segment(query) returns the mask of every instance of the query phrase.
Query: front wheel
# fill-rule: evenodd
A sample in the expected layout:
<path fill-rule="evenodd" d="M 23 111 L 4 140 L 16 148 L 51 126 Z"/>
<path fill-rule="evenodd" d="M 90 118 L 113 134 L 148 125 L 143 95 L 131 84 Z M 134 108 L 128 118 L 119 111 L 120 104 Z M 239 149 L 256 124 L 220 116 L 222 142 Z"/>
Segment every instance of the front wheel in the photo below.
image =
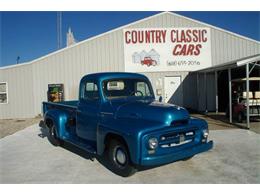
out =
<path fill-rule="evenodd" d="M 123 177 L 127 177 L 133 175 L 136 171 L 135 167 L 132 164 L 130 158 L 129 153 L 125 144 L 120 141 L 114 139 L 110 141 L 110 142 L 108 150 L 108 159 L 112 169 L 115 173 Z"/>

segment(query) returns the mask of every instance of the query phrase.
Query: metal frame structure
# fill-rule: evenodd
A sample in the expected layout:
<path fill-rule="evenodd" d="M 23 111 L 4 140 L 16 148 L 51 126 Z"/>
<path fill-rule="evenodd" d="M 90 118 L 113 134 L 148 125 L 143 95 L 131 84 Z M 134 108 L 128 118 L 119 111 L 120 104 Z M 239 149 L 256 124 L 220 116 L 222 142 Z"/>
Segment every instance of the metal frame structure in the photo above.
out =
<path fill-rule="evenodd" d="M 245 64 L 246 68 L 246 100 L 247 104 L 246 102 L 247 112 L 247 128 L 250 129 L 250 122 L 249 105 L 249 76 L 252 71 L 255 67 L 256 66 L 260 66 L 260 64 L 258 64 L 258 61 L 260 61 L 260 55 L 257 56 L 252 58 L 250 58 L 243 60 L 237 62 L 237 66 L 244 66 Z M 253 64 L 252 68 L 250 69 L 249 65 L 252 64 Z"/>
<path fill-rule="evenodd" d="M 203 70 L 197 71 L 197 86 L 199 83 L 199 76 L 198 78 L 199 73 L 204 73 L 204 77 L 206 81 L 206 74 L 210 72 L 214 72 L 215 74 L 215 97 L 216 113 L 218 113 L 218 89 L 217 91 L 218 85 L 218 76 L 217 71 L 226 70 L 228 70 L 228 78 L 229 98 L 229 122 L 233 124 L 232 101 L 232 75 L 231 70 L 238 67 L 243 66 L 245 66 L 246 76 L 246 94 L 247 117 L 246 122 L 247 120 L 247 128 L 250 129 L 250 123 L 249 102 L 249 91 L 250 81 L 249 83 L 250 74 L 256 66 L 260 66 L 259 62 L 260 60 L 260 54 L 241 59 L 220 65 L 215 67 L 209 68 Z M 205 90 L 206 99 L 207 101 L 207 91 Z M 205 107 L 205 112 L 207 112 L 207 107 Z M 250 70 L 250 65 L 254 65 L 251 68 Z M 199 91 L 197 95 L 199 98 Z"/>

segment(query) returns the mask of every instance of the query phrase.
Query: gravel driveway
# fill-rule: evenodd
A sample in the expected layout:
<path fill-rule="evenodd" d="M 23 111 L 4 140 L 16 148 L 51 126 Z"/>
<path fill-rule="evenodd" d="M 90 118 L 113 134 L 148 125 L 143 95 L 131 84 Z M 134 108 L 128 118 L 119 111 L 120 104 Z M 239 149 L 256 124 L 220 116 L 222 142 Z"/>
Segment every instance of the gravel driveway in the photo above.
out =
<path fill-rule="evenodd" d="M 17 119 L 0 119 L 0 138 L 2 138 L 6 136 L 11 135 L 17 132 L 18 131 L 23 130 L 25 128 L 37 123 L 38 125 L 39 121 L 40 123 L 41 117 L 35 117 L 35 118 Z"/>
<path fill-rule="evenodd" d="M 224 131 L 226 130 L 211 131 L 210 136 L 214 141 L 214 148 L 210 151 L 198 155 L 187 161 L 180 161 L 156 168 L 140 171 L 128 178 L 123 178 L 114 174 L 105 167 L 100 159 L 94 159 L 83 151 L 67 144 L 63 147 L 55 147 L 50 144 L 46 136 L 46 129 L 40 129 L 36 124 L 23 130 L 0 139 L 0 183 L 260 183 L 260 134 L 245 130 L 234 130 Z"/>

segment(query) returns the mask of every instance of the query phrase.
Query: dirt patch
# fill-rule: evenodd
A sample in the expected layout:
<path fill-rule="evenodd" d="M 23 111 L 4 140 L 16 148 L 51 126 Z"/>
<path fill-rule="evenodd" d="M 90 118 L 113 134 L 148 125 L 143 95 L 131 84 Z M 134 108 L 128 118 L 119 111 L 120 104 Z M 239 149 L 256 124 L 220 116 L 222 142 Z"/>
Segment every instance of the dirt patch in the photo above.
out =
<path fill-rule="evenodd" d="M 2 138 L 6 136 L 11 135 L 18 131 L 23 129 L 34 124 L 39 123 L 42 118 L 40 117 L 35 117 L 37 118 L 21 119 L 0 119 L 0 138 Z"/>
<path fill-rule="evenodd" d="M 208 122 L 209 130 L 223 130 L 242 129 L 247 129 L 246 124 L 246 122 L 241 123 L 237 123 L 236 120 L 233 120 L 234 123 L 230 124 L 229 121 L 229 120 L 225 115 L 225 113 L 219 113 L 217 114 L 213 112 L 211 114 L 210 112 L 206 114 L 202 114 L 194 113 L 190 115 L 197 118 L 200 118 L 205 120 Z M 250 130 L 260 134 L 260 120 L 252 120 L 254 119 L 250 120 Z"/>
<path fill-rule="evenodd" d="M 219 130 L 232 129 L 239 128 L 234 125 L 229 123 L 228 119 L 224 116 L 226 115 L 220 113 L 220 114 L 211 113 L 203 114 L 199 114 L 195 113 L 197 114 L 190 114 L 194 117 L 203 119 L 207 121 L 208 122 L 209 130 Z"/>

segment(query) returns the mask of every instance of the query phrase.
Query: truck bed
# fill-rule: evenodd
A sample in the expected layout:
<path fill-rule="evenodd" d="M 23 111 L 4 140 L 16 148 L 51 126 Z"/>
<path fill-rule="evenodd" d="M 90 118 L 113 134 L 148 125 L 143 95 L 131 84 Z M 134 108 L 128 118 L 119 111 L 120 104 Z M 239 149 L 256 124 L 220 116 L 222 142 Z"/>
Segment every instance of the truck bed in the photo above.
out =
<path fill-rule="evenodd" d="M 96 152 L 96 147 L 93 143 L 83 139 L 77 136 L 76 131 L 76 113 L 78 106 L 78 101 L 65 101 L 61 102 L 56 102 L 58 103 L 50 102 L 43 102 L 43 111 L 44 115 L 47 111 L 54 109 L 59 112 L 65 113 L 67 118 L 67 121 L 71 121 L 66 126 L 65 124 L 65 129 L 59 129 L 60 137 L 63 140 L 72 144 L 90 153 L 95 154 Z"/>
<path fill-rule="evenodd" d="M 58 109 L 65 110 L 71 112 L 71 111 L 73 112 L 77 110 L 78 101 L 77 100 L 73 100 L 71 101 L 67 101 L 59 102 L 53 103 L 55 102 L 43 102 L 43 113 L 45 114 L 46 111 L 52 109 Z"/>

